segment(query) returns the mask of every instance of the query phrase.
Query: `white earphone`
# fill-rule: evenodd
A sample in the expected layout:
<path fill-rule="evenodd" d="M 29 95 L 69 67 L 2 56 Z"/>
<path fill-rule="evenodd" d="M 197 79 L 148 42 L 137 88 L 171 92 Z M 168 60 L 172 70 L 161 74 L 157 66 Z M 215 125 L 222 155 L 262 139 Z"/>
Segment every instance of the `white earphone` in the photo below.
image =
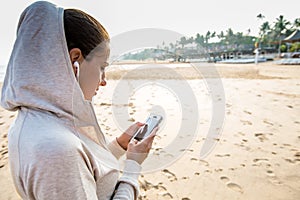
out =
<path fill-rule="evenodd" d="M 76 62 L 75 60 L 74 65 L 76 68 L 76 78 L 78 82 L 79 80 L 79 64 L 77 60 Z"/>

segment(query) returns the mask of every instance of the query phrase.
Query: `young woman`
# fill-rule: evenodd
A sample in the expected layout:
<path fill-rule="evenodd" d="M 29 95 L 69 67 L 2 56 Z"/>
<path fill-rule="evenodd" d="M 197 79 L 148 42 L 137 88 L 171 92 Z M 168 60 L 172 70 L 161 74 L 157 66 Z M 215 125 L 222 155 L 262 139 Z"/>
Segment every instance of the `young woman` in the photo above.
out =
<path fill-rule="evenodd" d="M 150 137 L 140 142 L 135 141 L 130 138 L 142 123 L 135 123 L 122 134 L 110 143 L 107 142 L 98 125 L 91 102 L 92 98 L 98 89 L 99 85 L 105 86 L 105 69 L 109 55 L 109 35 L 101 24 L 91 16 L 82 11 L 74 9 L 64 9 L 46 1 L 40 1 L 32 4 L 25 9 L 20 17 L 17 32 L 17 36 L 9 62 L 2 90 L 1 104 L 6 109 L 13 111 L 18 111 L 18 116 L 9 131 L 9 160 L 14 183 L 19 194 L 24 199 L 113 199 L 136 199 L 139 191 L 138 178 L 141 168 L 140 164 L 144 161 L 151 147 L 157 129 L 154 130 Z M 127 157 L 122 174 L 120 176 L 117 159 L 126 152 Z"/>

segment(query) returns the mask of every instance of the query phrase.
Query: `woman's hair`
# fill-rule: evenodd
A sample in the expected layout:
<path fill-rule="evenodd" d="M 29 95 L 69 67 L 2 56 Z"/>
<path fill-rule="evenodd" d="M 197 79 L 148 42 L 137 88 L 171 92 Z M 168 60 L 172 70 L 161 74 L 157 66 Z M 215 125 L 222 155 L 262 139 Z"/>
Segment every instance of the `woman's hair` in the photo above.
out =
<path fill-rule="evenodd" d="M 99 45 L 109 41 L 109 36 L 107 32 L 103 26 L 94 18 L 88 14 L 80 10 L 76 9 L 64 9 L 64 23 L 65 35 L 67 43 L 68 48 L 69 52 L 72 48 L 79 48 L 81 51 L 84 58 L 86 59 L 89 54 Z"/>

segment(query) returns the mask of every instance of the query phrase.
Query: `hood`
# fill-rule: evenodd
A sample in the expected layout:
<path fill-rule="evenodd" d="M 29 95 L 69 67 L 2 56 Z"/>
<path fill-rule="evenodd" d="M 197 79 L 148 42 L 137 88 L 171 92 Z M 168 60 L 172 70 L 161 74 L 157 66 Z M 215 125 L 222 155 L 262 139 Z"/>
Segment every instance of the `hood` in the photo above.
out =
<path fill-rule="evenodd" d="M 105 144 L 105 140 L 96 119 L 94 111 L 91 102 L 85 100 L 79 85 L 76 80 L 73 70 L 67 47 L 67 43 L 65 38 L 63 18 L 64 9 L 45 1 L 39 1 L 28 6 L 23 12 L 20 17 L 17 30 L 17 35 L 7 68 L 2 90 L 1 101 L 2 107 L 11 111 L 15 111 L 23 107 L 40 110 L 52 113 L 65 122 L 70 123 L 76 127 L 85 129 L 88 127 L 89 132 L 85 134 L 100 144 Z"/>

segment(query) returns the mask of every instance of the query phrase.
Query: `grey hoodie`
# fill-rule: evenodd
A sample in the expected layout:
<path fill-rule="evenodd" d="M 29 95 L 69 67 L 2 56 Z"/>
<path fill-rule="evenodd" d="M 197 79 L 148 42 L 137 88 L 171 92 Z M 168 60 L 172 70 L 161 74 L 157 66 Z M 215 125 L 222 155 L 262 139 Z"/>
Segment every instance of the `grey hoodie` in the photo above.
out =
<path fill-rule="evenodd" d="M 117 183 L 120 183 L 114 199 L 134 199 L 138 193 L 138 178 L 141 166 L 132 160 L 125 160 L 125 167 L 120 178 L 118 159 L 125 152 L 115 140 L 108 144 L 97 122 L 91 102 L 86 101 L 74 75 L 69 56 L 64 32 L 63 19 L 64 9 L 48 2 L 40 1 L 32 4 L 25 9 L 20 17 L 17 32 L 17 36 L 9 62 L 2 90 L 1 104 L 5 109 L 18 112 L 18 116 L 10 128 L 8 136 L 9 159 L 13 181 L 20 196 L 24 199 L 109 199 L 112 194 Z"/>

